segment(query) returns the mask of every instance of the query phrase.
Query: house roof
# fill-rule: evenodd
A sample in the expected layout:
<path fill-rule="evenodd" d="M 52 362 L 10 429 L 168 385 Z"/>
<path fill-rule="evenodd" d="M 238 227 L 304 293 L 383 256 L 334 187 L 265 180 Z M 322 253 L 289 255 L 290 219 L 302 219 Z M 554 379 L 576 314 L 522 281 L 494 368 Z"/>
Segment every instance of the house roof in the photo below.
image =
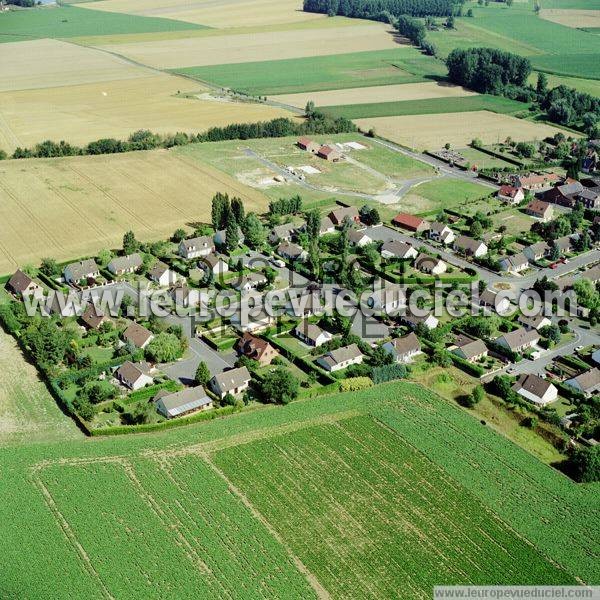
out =
<path fill-rule="evenodd" d="M 467 360 L 471 359 L 486 353 L 487 352 L 487 348 L 484 342 L 479 339 L 475 339 L 462 335 L 463 336 L 458 336 L 455 342 L 456 346 L 460 349 Z"/>
<path fill-rule="evenodd" d="M 241 386 L 248 382 L 251 378 L 250 374 L 246 366 L 229 370 L 214 376 L 214 380 L 219 389 L 223 392 L 228 392 Z"/>
<path fill-rule="evenodd" d="M 297 142 L 298 144 L 302 145 L 307 146 L 314 143 L 310 138 L 306 137 L 300 137 Z"/>
<path fill-rule="evenodd" d="M 382 245 L 381 250 L 383 252 L 388 252 L 392 254 L 397 257 L 401 258 L 406 256 L 409 251 L 414 249 L 412 245 L 406 242 L 402 242 L 397 240 L 393 240 L 386 242 Z"/>
<path fill-rule="evenodd" d="M 529 263 L 527 257 L 522 253 L 517 253 L 517 254 L 509 256 L 504 257 L 501 262 L 506 264 L 509 267 L 520 267 L 524 265 Z"/>
<path fill-rule="evenodd" d="M 330 336 L 331 338 L 331 334 L 330 334 L 317 325 L 312 323 L 307 320 L 303 320 L 296 326 L 295 331 L 299 333 L 304 337 L 314 342 L 316 342 L 319 337 L 324 334 Z"/>
<path fill-rule="evenodd" d="M 213 248 L 214 246 L 213 240 L 211 236 L 201 236 L 193 238 L 186 239 L 181 242 L 182 245 L 187 251 L 196 249 L 205 248 Z"/>
<path fill-rule="evenodd" d="M 126 361 L 118 368 L 115 374 L 120 378 L 124 379 L 131 382 L 134 382 L 142 376 L 148 373 L 148 367 L 147 363 L 143 362 L 138 363 L 134 363 L 130 361 Z"/>
<path fill-rule="evenodd" d="M 133 343 L 138 349 L 145 345 L 149 339 L 153 336 L 152 332 L 137 323 L 133 323 L 123 332 L 123 338 L 127 341 Z"/>
<path fill-rule="evenodd" d="M 333 221 L 327 216 L 321 219 L 320 224 L 320 233 L 326 232 L 328 230 L 335 226 L 334 225 Z"/>
<path fill-rule="evenodd" d="M 549 203 L 542 200 L 533 200 L 527 204 L 526 210 L 527 210 L 536 214 L 544 215 L 551 206 Z"/>
<path fill-rule="evenodd" d="M 585 391 L 590 391 L 595 387 L 600 385 L 600 369 L 596 368 L 593 368 L 580 374 L 572 379 L 578 383 L 581 388 Z"/>
<path fill-rule="evenodd" d="M 33 279 L 26 274 L 22 270 L 17 270 L 12 276 L 8 282 L 9 287 L 16 292 L 21 293 L 27 289 L 32 283 L 34 283 Z"/>
<path fill-rule="evenodd" d="M 416 352 L 420 351 L 421 347 L 420 342 L 418 338 L 414 332 L 409 333 L 409 334 L 402 337 L 391 340 L 391 344 L 394 348 L 395 352 L 400 356 L 412 352 Z"/>
<path fill-rule="evenodd" d="M 89 327 L 93 329 L 97 329 L 107 318 L 107 317 L 102 310 L 98 308 L 92 303 L 91 303 L 86 306 L 86 308 L 81 317 L 82 321 Z"/>
<path fill-rule="evenodd" d="M 460 235 L 455 241 L 455 245 L 461 249 L 470 251 L 474 252 L 483 245 L 486 245 L 481 241 L 465 235 Z"/>
<path fill-rule="evenodd" d="M 522 188 L 508 185 L 504 185 L 500 187 L 498 194 L 502 196 L 513 198 L 514 198 L 519 191 L 522 191 Z"/>
<path fill-rule="evenodd" d="M 264 353 L 270 349 L 273 350 L 275 349 L 266 341 L 254 335 L 249 332 L 245 332 L 236 344 L 237 350 L 251 359 L 260 360 Z"/>
<path fill-rule="evenodd" d="M 322 145 L 318 151 L 320 155 L 328 156 L 331 154 L 337 154 L 341 155 L 341 152 L 336 148 L 329 145 Z"/>
<path fill-rule="evenodd" d="M 207 395 L 205 389 L 201 386 L 197 386 L 182 390 L 177 392 L 171 393 L 164 389 L 159 391 L 154 398 L 155 403 L 161 400 L 169 416 L 173 417 L 207 405 L 212 402 L 211 398 Z"/>
<path fill-rule="evenodd" d="M 304 252 L 303 248 L 297 244 L 290 242 L 286 241 L 278 245 L 277 251 L 278 254 L 288 256 L 293 258 L 297 258 L 301 256 Z"/>
<path fill-rule="evenodd" d="M 419 217 L 405 213 L 399 213 L 394 217 L 393 222 L 398 225 L 412 229 L 416 229 L 426 222 L 425 220 Z"/>
<path fill-rule="evenodd" d="M 334 350 L 333 350 L 325 354 L 322 359 L 331 365 L 336 365 L 362 356 L 362 353 L 356 344 L 351 344 Z"/>
<path fill-rule="evenodd" d="M 578 181 L 572 181 L 570 182 L 559 186 L 558 185 L 556 189 L 560 191 L 564 196 L 574 195 L 582 192 L 584 188 L 582 184 Z"/>
<path fill-rule="evenodd" d="M 221 256 L 212 253 L 208 255 L 204 257 L 203 257 L 201 262 L 207 265 L 212 269 L 213 269 L 220 263 L 226 262 L 220 257 Z"/>
<path fill-rule="evenodd" d="M 433 257 L 424 253 L 422 253 L 417 256 L 414 267 L 420 270 L 432 270 L 437 266 L 444 263 L 441 259 Z"/>
<path fill-rule="evenodd" d="M 297 226 L 293 223 L 285 223 L 280 225 L 274 226 L 271 231 L 271 234 L 279 238 L 290 235 L 297 230 Z"/>
<path fill-rule="evenodd" d="M 450 228 L 447 224 L 439 222 L 432 222 L 430 226 L 430 231 L 434 232 L 435 233 L 440 234 L 445 230 Z"/>
<path fill-rule="evenodd" d="M 541 399 L 553 385 L 552 383 L 536 375 L 531 375 L 523 374 L 513 386 L 513 390 L 517 392 L 524 390 L 536 397 Z"/>
<path fill-rule="evenodd" d="M 511 350 L 514 349 L 519 348 L 525 345 L 535 343 L 539 340 L 539 335 L 536 330 L 527 330 L 524 328 L 520 328 L 501 336 L 497 339 L 503 339 Z"/>
<path fill-rule="evenodd" d="M 349 241 L 356 244 L 363 240 L 363 238 L 371 239 L 363 232 L 355 229 L 350 229 L 348 232 L 348 237 Z"/>
<path fill-rule="evenodd" d="M 359 213 L 357 208 L 353 206 L 347 207 L 341 207 L 334 210 L 329 213 L 328 217 L 332 222 L 336 221 L 340 223 L 347 217 L 353 220 L 359 217 Z"/>
<path fill-rule="evenodd" d="M 65 271 L 69 271 L 72 277 L 76 282 L 94 273 L 99 272 L 99 267 L 93 259 L 87 259 L 82 261 L 69 264 L 65 267 Z"/>
<path fill-rule="evenodd" d="M 120 270 L 126 270 L 132 268 L 136 269 L 142 266 L 142 258 L 139 253 L 135 253 L 122 257 L 118 257 L 114 258 L 109 262 L 108 266 L 109 270 L 119 271 Z"/>
<path fill-rule="evenodd" d="M 518 179 L 522 186 L 529 185 L 534 185 L 547 183 L 551 183 L 560 181 L 560 177 L 554 173 L 546 174 L 538 175 L 534 174 L 526 176 L 519 176 Z"/>
<path fill-rule="evenodd" d="M 159 279 L 165 272 L 169 271 L 169 267 L 164 263 L 159 261 L 147 272 L 152 278 Z"/>
<path fill-rule="evenodd" d="M 527 327 L 538 329 L 541 325 L 547 318 L 542 314 L 534 316 L 530 316 L 520 315 L 518 318 L 518 322 L 522 324 Z"/>

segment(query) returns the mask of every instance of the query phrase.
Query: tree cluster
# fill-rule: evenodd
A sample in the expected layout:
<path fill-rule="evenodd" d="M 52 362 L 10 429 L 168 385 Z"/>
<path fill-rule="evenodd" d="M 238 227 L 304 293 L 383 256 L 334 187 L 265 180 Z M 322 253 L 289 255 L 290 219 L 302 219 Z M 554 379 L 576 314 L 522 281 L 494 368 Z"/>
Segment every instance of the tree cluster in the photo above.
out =
<path fill-rule="evenodd" d="M 303 9 L 308 12 L 315 12 L 335 16 L 335 15 L 376 20 L 383 20 L 382 15 L 387 12 L 396 15 L 406 14 L 417 17 L 434 16 L 447 16 L 452 15 L 457 4 L 462 4 L 462 0 L 304 0 Z"/>

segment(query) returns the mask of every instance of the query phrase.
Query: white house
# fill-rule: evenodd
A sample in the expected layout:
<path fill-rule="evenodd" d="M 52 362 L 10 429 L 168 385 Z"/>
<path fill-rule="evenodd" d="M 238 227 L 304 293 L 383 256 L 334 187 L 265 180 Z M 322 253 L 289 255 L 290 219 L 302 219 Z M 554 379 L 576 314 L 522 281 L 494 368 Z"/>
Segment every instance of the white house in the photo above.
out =
<path fill-rule="evenodd" d="M 185 415 L 195 411 L 211 409 L 213 405 L 212 399 L 206 393 L 202 386 L 196 386 L 172 393 L 164 389 L 159 391 L 154 398 L 154 403 L 159 413 L 169 419 Z"/>
<path fill-rule="evenodd" d="M 307 320 L 303 320 L 293 331 L 294 335 L 306 344 L 316 348 L 328 342 L 333 338 L 332 334 L 316 325 L 311 323 Z"/>
<path fill-rule="evenodd" d="M 536 330 L 528 330 L 524 328 L 520 328 L 518 329 L 500 336 L 495 340 L 497 344 L 515 353 L 519 353 L 531 348 L 539 342 L 540 336 Z"/>
<path fill-rule="evenodd" d="M 348 235 L 349 243 L 354 246 L 358 247 L 362 247 L 372 242 L 371 238 L 362 231 L 354 229 L 349 229 Z"/>
<path fill-rule="evenodd" d="M 514 384 L 512 389 L 517 393 L 526 399 L 540 406 L 544 406 L 556 400 L 558 395 L 558 390 L 553 384 L 536 375 L 525 375 L 520 376 L 518 381 Z"/>
<path fill-rule="evenodd" d="M 208 271 L 212 272 L 214 276 L 223 275 L 229 271 L 229 267 L 228 263 L 219 256 L 215 254 L 209 254 L 201 259 L 198 264 L 204 271 Z"/>
<path fill-rule="evenodd" d="M 529 268 L 529 260 L 523 253 L 519 253 L 514 255 L 502 257 L 499 262 L 501 270 L 509 273 L 516 274 L 521 273 Z"/>
<path fill-rule="evenodd" d="M 455 234 L 445 223 L 435 222 L 431 224 L 430 229 L 428 233 L 430 239 L 437 241 L 446 245 L 451 245 L 456 238 Z"/>
<path fill-rule="evenodd" d="M 193 238 L 182 240 L 179 245 L 179 255 L 186 259 L 192 259 L 210 255 L 215 249 L 215 245 L 211 236 L 201 236 Z"/>
<path fill-rule="evenodd" d="M 138 271 L 141 267 L 143 263 L 142 258 L 137 252 L 123 257 L 116 257 L 109 262 L 107 266 L 108 271 L 114 275 L 118 276 Z"/>
<path fill-rule="evenodd" d="M 547 326 L 551 325 L 551 320 L 542 314 L 530 317 L 521 314 L 518 318 L 518 323 L 524 327 L 528 330 L 534 330 L 538 331 L 542 329 Z"/>
<path fill-rule="evenodd" d="M 8 290 L 20 298 L 31 297 L 42 299 L 44 295 L 42 287 L 39 285 L 30 277 L 21 270 L 17 270 L 8 281 L 6 286 Z"/>
<path fill-rule="evenodd" d="M 564 381 L 564 383 L 587 397 L 591 396 L 595 392 L 600 391 L 600 369 L 596 368 L 593 368 L 584 372 L 573 378 Z"/>
<path fill-rule="evenodd" d="M 131 323 L 123 333 L 123 337 L 124 341 L 133 344 L 136 348 L 145 349 L 154 337 L 153 333 L 151 331 L 137 323 Z"/>
<path fill-rule="evenodd" d="M 461 235 L 454 241 L 454 249 L 459 252 L 467 256 L 471 256 L 477 258 L 484 256 L 488 253 L 488 248 L 485 243 L 465 235 Z"/>
<path fill-rule="evenodd" d="M 395 362 L 400 363 L 407 363 L 412 362 L 413 358 L 421 353 L 421 347 L 419 338 L 412 332 L 407 335 L 399 338 L 397 338 L 383 344 L 382 346 L 385 351 L 392 355 Z"/>
<path fill-rule="evenodd" d="M 66 266 L 63 273 L 65 281 L 68 283 L 76 283 L 86 279 L 94 279 L 100 276 L 100 269 L 93 259 L 87 259 L 82 261 L 70 264 Z"/>
<path fill-rule="evenodd" d="M 158 284 L 161 287 L 167 287 L 176 283 L 178 279 L 178 275 L 165 264 L 159 261 L 148 272 L 148 276 L 153 282 Z"/>
<path fill-rule="evenodd" d="M 439 275 L 445 273 L 447 270 L 447 264 L 442 260 L 423 253 L 420 253 L 414 262 L 414 267 L 418 270 L 424 273 L 434 275 Z"/>
<path fill-rule="evenodd" d="M 393 240 L 384 243 L 381 248 L 381 256 L 385 259 L 400 259 L 404 260 L 416 258 L 418 254 L 417 250 L 409 243 Z"/>
<path fill-rule="evenodd" d="M 363 360 L 364 356 L 356 344 L 350 344 L 350 345 L 333 350 L 318 358 L 316 362 L 320 366 L 327 371 L 334 372 L 348 367 L 354 364 L 361 364 Z"/>
<path fill-rule="evenodd" d="M 145 363 L 132 363 L 131 361 L 127 361 L 115 371 L 115 377 L 125 386 L 133 391 L 140 389 L 148 385 L 153 383 L 153 379 L 149 373 L 149 366 Z"/>
<path fill-rule="evenodd" d="M 497 195 L 499 200 L 507 204 L 514 205 L 521 203 L 525 199 L 525 194 L 524 189 L 520 187 L 516 187 L 508 185 L 504 185 L 500 187 Z"/>
<path fill-rule="evenodd" d="M 209 385 L 215 394 L 223 399 L 227 394 L 238 395 L 247 389 L 251 380 L 250 374 L 246 367 L 241 367 L 226 371 L 215 376 L 209 381 Z"/>

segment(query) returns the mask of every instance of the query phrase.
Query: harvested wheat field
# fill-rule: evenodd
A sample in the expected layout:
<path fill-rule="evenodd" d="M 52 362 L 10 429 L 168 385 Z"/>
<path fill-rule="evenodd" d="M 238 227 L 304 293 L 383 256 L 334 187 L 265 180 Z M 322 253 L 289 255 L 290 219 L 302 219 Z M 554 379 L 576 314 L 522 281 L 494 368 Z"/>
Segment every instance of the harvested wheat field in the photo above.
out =
<path fill-rule="evenodd" d="M 304 108 L 307 102 L 311 100 L 318 106 L 335 106 L 411 100 L 420 100 L 425 99 L 476 95 L 476 93 L 458 86 L 433 82 L 399 84 L 345 89 L 317 92 L 290 94 L 271 96 L 269 99 L 300 108 Z"/>
<path fill-rule="evenodd" d="M 118 57 L 96 50 L 57 40 L 47 39 L 29 41 L 2 43 L 2 60 L 0 64 L 0 92 L 82 84 L 106 81 L 147 77 L 153 72 L 143 67 L 134 65 Z"/>
<path fill-rule="evenodd" d="M 363 130 L 375 129 L 377 135 L 405 146 L 421 150 L 436 150 L 447 142 L 456 147 L 465 147 L 475 138 L 480 138 L 486 145 L 510 137 L 519 141 L 536 141 L 563 131 L 556 127 L 535 123 L 510 116 L 483 111 L 476 111 L 467 113 L 450 113 L 357 119 L 355 123 Z"/>
<path fill-rule="evenodd" d="M 344 26 L 327 28 L 325 32 L 321 28 L 293 29 L 252 33 L 240 33 L 232 35 L 210 35 L 178 39 L 109 45 L 103 46 L 107 49 L 143 64 L 162 69 L 171 69 L 195 66 L 202 66 L 305 57 L 340 54 L 350 51 L 355 52 L 396 48 L 398 44 L 388 25 L 383 23 L 359 24 L 353 27 Z"/>
<path fill-rule="evenodd" d="M 326 15 L 302 12 L 302 0 L 214 0 L 210 2 L 202 0 L 126 0 L 103 0 L 96 2 L 85 3 L 80 6 L 91 9 L 132 14 L 144 16 L 174 19 L 219 28 L 226 28 L 245 26 L 280 24 L 319 19 L 323 19 Z"/>
<path fill-rule="evenodd" d="M 540 15 L 543 19 L 569 27 L 574 28 L 600 28 L 600 10 L 587 10 L 565 9 L 545 9 L 540 11 Z"/>
<path fill-rule="evenodd" d="M 81 145 L 100 138 L 111 137 L 122 139 L 139 129 L 148 129 L 158 133 L 199 132 L 209 128 L 233 123 L 261 121 L 291 115 L 286 110 L 260 104 L 224 102 L 216 100 L 175 97 L 179 90 L 198 92 L 201 86 L 179 77 L 166 74 L 158 74 L 150 77 L 63 87 L 0 93 L 0 148 L 11 150 L 18 146 L 28 147 L 47 139 L 62 140 Z"/>
<path fill-rule="evenodd" d="M 95 252 L 104 247 L 119 246 L 124 232 L 131 228 L 141 240 L 159 239 L 169 235 L 178 227 L 191 221 L 210 221 L 210 202 L 215 192 L 220 191 L 240 196 L 244 201 L 248 210 L 264 211 L 268 200 L 259 192 L 247 188 L 227 175 L 198 161 L 167 150 L 112 155 L 73 157 L 58 159 L 33 159 L 0 162 L 0 273 L 12 272 L 18 265 L 37 262 L 46 255 L 64 260 Z"/>

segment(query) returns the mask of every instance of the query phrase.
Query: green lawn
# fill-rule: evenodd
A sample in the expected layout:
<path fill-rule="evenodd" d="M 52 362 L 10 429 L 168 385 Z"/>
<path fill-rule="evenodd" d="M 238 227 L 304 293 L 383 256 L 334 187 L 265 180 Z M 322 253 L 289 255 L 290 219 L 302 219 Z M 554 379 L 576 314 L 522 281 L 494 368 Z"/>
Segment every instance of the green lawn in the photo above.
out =
<path fill-rule="evenodd" d="M 410 115 L 448 113 L 478 111 L 484 110 L 504 114 L 513 114 L 529 109 L 527 104 L 499 96 L 484 95 L 471 96 L 444 98 L 433 98 L 418 100 L 335 106 L 322 107 L 324 111 L 333 115 L 354 119 L 374 117 L 401 116 Z"/>
<path fill-rule="evenodd" d="M 414 159 L 399 152 L 395 152 L 368 140 L 360 139 L 359 142 L 365 145 L 370 145 L 367 149 L 351 152 L 351 158 L 395 179 L 407 179 L 431 175 L 435 173 L 434 169 L 429 165 Z"/>
<path fill-rule="evenodd" d="M 406 46 L 390 50 L 362 52 L 338 55 L 220 65 L 214 66 L 181 68 L 173 71 L 182 74 L 254 95 L 272 95 L 356 87 L 416 82 L 423 81 L 427 78 L 437 78 L 445 76 L 447 71 L 443 63 L 430 57 L 423 56 L 417 49 Z"/>
<path fill-rule="evenodd" d="M 112 359 L 114 354 L 114 349 L 111 347 L 91 346 L 82 349 L 81 351 L 83 355 L 87 355 L 92 359 L 94 363 L 98 364 L 102 364 L 107 362 Z"/>
<path fill-rule="evenodd" d="M 0 14 L 0 41 L 4 42 L 28 39 L 51 38 L 68 38 L 89 35 L 104 35 L 134 33 L 146 33 L 179 30 L 193 30 L 205 28 L 203 26 L 176 20 L 141 16 L 101 11 L 94 11 L 74 6 L 64 6 L 11 11 Z"/>
<path fill-rule="evenodd" d="M 515 166 L 513 164 L 500 158 L 495 157 L 490 155 L 475 148 L 469 147 L 468 148 L 460 149 L 459 152 L 470 162 L 471 166 L 477 166 L 478 169 L 496 167 L 496 168 L 513 167 Z"/>

